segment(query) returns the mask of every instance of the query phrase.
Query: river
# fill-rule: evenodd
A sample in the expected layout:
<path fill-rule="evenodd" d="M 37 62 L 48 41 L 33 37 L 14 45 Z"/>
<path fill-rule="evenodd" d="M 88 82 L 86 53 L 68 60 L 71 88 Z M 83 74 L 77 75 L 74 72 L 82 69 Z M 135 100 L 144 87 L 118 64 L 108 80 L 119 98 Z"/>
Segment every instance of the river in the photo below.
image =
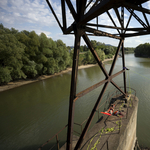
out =
<path fill-rule="evenodd" d="M 63 127 L 67 124 L 69 98 L 70 88 L 71 72 L 68 72 L 51 78 L 26 85 L 2 92 L 0 94 L 0 150 L 36 150 L 39 146 L 45 142 L 50 138 Z M 149 120 L 150 112 L 150 58 L 137 58 L 132 54 L 125 54 L 126 62 L 126 67 L 131 70 L 127 72 L 127 87 L 130 83 L 130 86 L 136 90 L 137 96 L 139 99 L 139 103 L 137 125 L 137 135 L 139 144 L 145 146 L 150 147 L 150 118 Z M 87 118 L 99 94 L 101 87 L 99 87 L 85 96 L 77 100 L 75 107 L 75 122 L 80 123 Z M 104 79 L 104 75 L 98 66 L 94 66 L 94 67 L 82 69 L 78 71 L 77 92 L 79 92 L 96 83 Z M 121 65 L 122 63 L 121 58 L 117 58 L 116 66 L 113 73 L 117 72 L 122 69 Z M 114 80 L 119 86 L 123 86 L 122 74 L 117 77 Z M 110 84 L 104 96 L 103 102 L 107 96 L 109 90 L 116 89 Z M 107 71 L 110 67 L 112 62 L 108 62 L 105 65 Z M 94 118 L 93 125 L 95 122 L 97 117 Z"/>

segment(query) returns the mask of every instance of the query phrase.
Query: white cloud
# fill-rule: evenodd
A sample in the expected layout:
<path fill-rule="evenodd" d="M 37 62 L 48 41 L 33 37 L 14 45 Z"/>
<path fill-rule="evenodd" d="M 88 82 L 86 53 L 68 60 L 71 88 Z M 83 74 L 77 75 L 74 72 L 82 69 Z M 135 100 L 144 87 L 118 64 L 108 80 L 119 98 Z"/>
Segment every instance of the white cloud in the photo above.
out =
<path fill-rule="evenodd" d="M 0 23 L 1 23 L 5 24 L 3 25 L 10 28 L 13 27 L 19 30 L 26 30 L 30 31 L 34 30 L 38 35 L 39 33 L 43 32 L 48 36 L 46 37 L 51 37 L 55 39 L 53 40 L 61 39 L 68 45 L 74 45 L 74 36 L 70 35 L 67 36 L 62 34 L 62 33 L 53 15 L 46 2 L 47 1 L 37 0 L 0 0 Z M 54 0 L 49 0 L 51 3 L 53 7 L 55 12 L 60 20 L 60 23 L 62 23 L 61 6 L 60 1 Z M 118 44 L 118 42 L 119 41 L 104 37 L 91 37 L 98 41 L 117 46 Z M 136 46 L 144 41 L 143 35 L 142 38 L 132 38 L 126 39 L 126 42 L 128 46 Z M 107 25 L 114 26 L 112 22 L 108 16 L 106 12 L 99 17 L 99 23 L 102 24 Z M 66 8 L 67 24 L 68 26 L 72 24 L 74 20 L 73 19 L 72 15 L 67 7 Z M 113 9 L 109 10 L 109 11 L 111 15 L 117 26 L 121 26 L 116 15 Z M 101 31 L 101 29 L 105 32 L 108 32 L 114 34 L 118 33 L 115 29 L 99 28 Z M 125 8 L 125 24 L 127 23 L 129 14 Z M 143 5 L 144 8 L 144 6 L 149 8 L 150 10 L 150 1 L 147 2 L 147 3 Z M 130 26 L 135 27 L 134 19 L 129 25 Z M 73 2 L 73 6 L 75 6 L 76 1 L 74 0 L 70 0 Z M 81 43 L 84 44 L 84 42 L 82 39 Z M 95 23 L 95 19 L 91 21 Z M 149 39 L 148 35 L 146 39 Z"/>
<path fill-rule="evenodd" d="M 140 44 L 143 44 L 150 41 L 150 37 L 148 36 L 135 36 L 137 37 L 126 38 L 125 41 L 125 47 L 136 47 Z"/>
<path fill-rule="evenodd" d="M 150 1 L 149 1 L 143 4 L 145 5 L 142 5 L 146 8 L 150 9 Z"/>
<path fill-rule="evenodd" d="M 54 35 L 52 35 L 52 39 L 55 40 L 61 39 L 67 46 L 74 46 L 74 36 L 72 35 L 63 35 L 62 33 L 58 33 Z"/>
<path fill-rule="evenodd" d="M 22 24 L 26 22 L 27 23 L 35 23 L 41 25 L 50 26 L 54 26 L 56 22 L 46 3 L 47 2 L 41 1 L 43 2 L 34 0 L 33 1 L 29 0 L 8 0 L 6 1 L 0 1 L 1 14 L 0 21 L 4 22 L 5 23 L 10 23 L 15 25 L 17 21 L 18 24 Z M 56 9 L 56 13 L 60 14 L 60 9 L 57 5 L 57 8 L 55 2 L 54 5 Z M 8 19 L 5 19 L 6 18 Z"/>

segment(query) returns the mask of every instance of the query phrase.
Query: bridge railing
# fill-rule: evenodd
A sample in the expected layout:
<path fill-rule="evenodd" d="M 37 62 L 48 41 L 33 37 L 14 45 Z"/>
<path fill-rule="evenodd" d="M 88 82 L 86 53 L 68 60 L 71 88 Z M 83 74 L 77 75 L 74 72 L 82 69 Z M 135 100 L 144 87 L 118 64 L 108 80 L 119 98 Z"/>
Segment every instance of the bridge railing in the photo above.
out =
<path fill-rule="evenodd" d="M 59 133 L 60 133 L 65 129 L 67 129 L 65 128 L 69 125 L 65 125 L 64 127 L 51 138 L 46 141 L 43 145 L 38 148 L 38 150 L 40 150 L 51 141 L 55 138 L 56 138 L 56 143 L 51 146 L 50 149 L 50 150 L 54 148 L 56 146 L 57 146 L 57 150 L 61 149 L 60 148 L 60 143 L 59 145 L 60 141 L 58 137 Z"/>
<path fill-rule="evenodd" d="M 113 90 L 109 91 L 107 95 L 107 99 L 100 105 L 96 111 L 98 116 L 98 121 L 102 115 L 103 117 L 103 114 L 100 115 L 100 110 L 103 106 L 105 108 L 103 108 L 104 110 L 102 111 L 106 111 L 110 105 L 110 103 L 113 97 L 121 96 L 123 94 L 120 91 L 116 90 Z M 56 146 L 57 146 L 57 150 L 61 149 L 60 148 L 60 141 L 58 136 L 62 131 L 66 129 L 68 125 L 65 125 L 64 127 L 51 138 L 44 143 L 43 145 L 38 148 L 38 150 L 42 150 L 43 147 L 55 138 L 56 142 L 56 143 L 51 146 L 50 150 L 51 150 Z M 87 117 L 82 123 L 78 123 L 74 122 L 74 125 L 76 125 L 80 127 L 80 132 L 81 130 L 80 134 L 78 131 L 74 130 L 74 134 L 75 133 L 79 135 L 81 135 L 81 134 L 83 130 L 84 123 L 89 119 Z M 129 94 L 132 94 L 136 96 L 136 91 L 132 88 L 127 87 L 127 90 Z M 119 87 L 122 89 L 124 89 L 124 87 Z"/>

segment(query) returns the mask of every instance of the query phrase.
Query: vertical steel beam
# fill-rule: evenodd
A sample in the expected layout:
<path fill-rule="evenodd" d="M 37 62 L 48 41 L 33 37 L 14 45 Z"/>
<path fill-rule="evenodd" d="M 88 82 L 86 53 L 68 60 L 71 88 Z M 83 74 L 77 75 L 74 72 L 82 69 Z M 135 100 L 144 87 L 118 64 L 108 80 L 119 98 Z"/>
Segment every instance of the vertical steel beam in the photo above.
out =
<path fill-rule="evenodd" d="M 96 17 L 97 27 L 97 31 L 98 29 L 98 17 Z"/>
<path fill-rule="evenodd" d="M 123 41 L 121 46 L 122 52 L 122 62 L 123 70 L 125 70 L 125 59 L 124 46 L 124 41 Z M 127 73 L 123 72 L 123 76 L 124 88 L 124 93 L 127 94 L 126 87 L 126 74 Z M 121 19 L 123 26 L 124 29 L 124 7 L 121 7 Z M 130 22 L 131 16 L 132 16 L 131 14 L 128 21 Z M 123 34 L 123 33 L 123 29 L 121 33 Z M 128 22 L 127 25 L 128 27 Z M 121 35 L 123 36 L 125 35 Z M 127 27 L 126 26 L 126 28 L 127 28 Z M 124 40 L 124 37 L 123 38 Z"/>
<path fill-rule="evenodd" d="M 68 124 L 67 139 L 67 146 L 66 150 L 71 150 L 72 148 L 73 130 L 74 116 L 74 112 L 75 102 L 73 100 L 75 99 L 76 93 L 77 76 L 78 70 L 78 62 L 79 58 L 80 42 L 81 39 L 80 30 L 78 30 L 75 26 L 75 41 L 74 48 L 73 63 L 72 70 L 71 85 L 70 96 L 69 107 L 68 120 Z"/>
<path fill-rule="evenodd" d="M 65 0 L 61 0 L 61 2 L 62 14 L 63 28 L 64 32 L 65 31 L 67 27 L 66 22 L 66 13 L 65 4 Z"/>
<path fill-rule="evenodd" d="M 84 128 L 82 133 L 81 134 L 81 135 L 76 145 L 74 150 L 79 150 L 83 140 L 84 139 L 89 128 L 93 118 L 98 107 L 100 102 L 101 102 L 102 99 L 107 87 L 109 83 L 110 82 L 106 82 L 105 85 L 104 85 L 102 90 L 98 98 L 92 111 L 90 115 Z"/>
<path fill-rule="evenodd" d="M 125 62 L 124 49 L 124 41 L 122 44 L 122 60 L 123 70 L 125 70 Z M 123 76 L 124 86 L 124 92 L 127 93 L 126 88 L 126 74 L 127 73 L 123 72 Z"/>
<path fill-rule="evenodd" d="M 121 22 L 123 27 L 122 32 L 123 34 L 124 24 L 124 7 L 121 7 Z"/>
<path fill-rule="evenodd" d="M 76 0 L 77 9 L 78 19 L 77 21 L 81 21 L 79 20 L 83 19 L 84 14 L 87 0 L 81 0 L 83 1 L 79 0 Z"/>

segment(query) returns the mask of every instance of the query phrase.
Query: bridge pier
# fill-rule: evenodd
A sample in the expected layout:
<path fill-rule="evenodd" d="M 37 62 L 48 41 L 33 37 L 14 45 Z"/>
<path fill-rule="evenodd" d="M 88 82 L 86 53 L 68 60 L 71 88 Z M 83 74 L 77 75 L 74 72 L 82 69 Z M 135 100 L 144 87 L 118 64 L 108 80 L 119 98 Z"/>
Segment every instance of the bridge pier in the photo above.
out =
<path fill-rule="evenodd" d="M 134 95 L 129 95 L 127 99 L 126 99 L 122 96 L 117 96 L 112 98 L 114 102 L 115 106 L 115 110 L 113 111 L 120 110 L 121 110 L 124 116 L 122 117 L 117 116 L 113 115 L 109 116 L 107 115 L 103 115 L 97 123 L 90 129 L 81 146 L 79 149 L 82 150 L 91 150 L 92 148 L 96 148 L 99 150 L 133 150 L 135 146 L 136 142 L 136 132 L 137 120 L 138 102 L 138 98 Z M 73 137 L 73 141 L 72 149 L 74 149 L 79 138 L 80 137 L 74 136 Z M 66 150 L 66 143 L 65 145 L 59 150 Z"/>
<path fill-rule="evenodd" d="M 123 117 L 113 116 L 115 115 L 109 116 L 105 115 L 101 117 L 99 121 L 91 128 L 87 134 L 87 135 L 83 141 L 82 146 L 81 144 L 80 150 L 90 150 L 95 147 L 99 150 L 133 150 L 135 146 L 136 140 L 136 133 L 137 119 L 138 103 L 138 99 L 137 97 L 133 95 L 129 95 L 128 99 L 126 101 L 123 96 L 119 96 L 113 97 L 113 100 L 116 106 L 114 111 L 117 110 L 122 110 Z M 77 136 L 73 136 L 73 142 L 72 149 L 74 149 L 79 138 Z M 66 150 L 66 144 L 60 149 L 61 150 Z M 128 103 L 123 103 L 126 102 Z"/>
<path fill-rule="evenodd" d="M 94 146 L 96 149 L 96 146 L 98 150 L 133 150 L 135 145 L 136 139 L 136 135 L 137 117 L 138 103 L 138 99 L 136 96 L 132 95 L 131 95 L 125 104 L 128 107 L 123 107 L 123 98 L 121 97 L 116 97 L 115 99 L 116 108 L 114 109 L 119 109 L 123 111 L 124 116 L 122 118 L 115 116 L 110 116 L 104 115 L 102 118 L 102 120 L 96 123 L 87 134 L 86 138 L 84 140 L 80 149 L 85 150 L 89 150 L 93 148 Z"/>

